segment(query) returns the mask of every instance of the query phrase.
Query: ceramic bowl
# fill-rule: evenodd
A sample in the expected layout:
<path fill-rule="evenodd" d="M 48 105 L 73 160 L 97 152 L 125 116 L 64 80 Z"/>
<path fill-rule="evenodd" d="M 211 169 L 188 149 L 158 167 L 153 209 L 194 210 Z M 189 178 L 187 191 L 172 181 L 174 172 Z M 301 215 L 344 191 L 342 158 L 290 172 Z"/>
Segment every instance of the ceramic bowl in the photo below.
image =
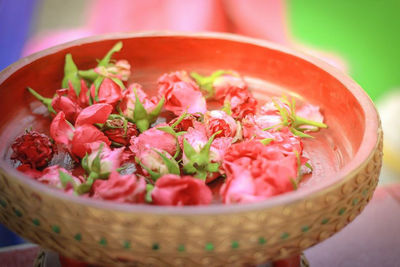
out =
<path fill-rule="evenodd" d="M 153 33 L 114 34 L 87 38 L 51 48 L 22 59 L 0 73 L 0 138 L 0 222 L 30 241 L 74 259 L 101 265 L 203 265 L 207 266 L 253 264 L 290 257 L 318 243 L 334 234 L 354 219 L 369 201 L 378 181 L 382 155 L 382 134 L 378 115 L 369 97 L 357 84 L 346 75 L 318 59 L 265 41 L 227 34 L 205 33 Z M 262 103 L 266 96 L 273 94 L 286 94 L 320 106 L 330 128 L 316 133 L 314 139 L 305 141 L 306 151 L 312 160 L 314 172 L 296 191 L 277 196 L 258 203 L 226 206 L 218 205 L 199 207 L 165 207 L 119 204 L 77 197 L 40 184 L 16 171 L 9 159 L 11 142 L 28 127 L 40 128 L 47 123 L 40 114 L 42 105 L 26 92 L 25 88 L 29 86 L 46 96 L 51 96 L 61 83 L 65 53 L 71 53 L 80 69 L 94 67 L 96 57 L 100 58 L 120 39 L 125 47 L 114 58 L 129 60 L 134 68 L 131 79 L 139 82 L 150 91 L 155 89 L 157 79 L 162 73 L 184 69 L 207 74 L 217 69 L 233 69 L 245 76 L 253 93 Z"/>

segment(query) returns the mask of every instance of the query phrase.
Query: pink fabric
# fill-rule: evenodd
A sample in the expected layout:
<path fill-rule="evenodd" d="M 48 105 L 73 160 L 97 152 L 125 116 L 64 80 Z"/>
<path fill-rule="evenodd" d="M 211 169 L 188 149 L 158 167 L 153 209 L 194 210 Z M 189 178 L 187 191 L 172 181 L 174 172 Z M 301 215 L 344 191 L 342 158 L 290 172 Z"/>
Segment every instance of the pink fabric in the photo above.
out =
<path fill-rule="evenodd" d="M 96 32 L 113 32 L 117 31 L 122 32 L 150 30 L 200 31 L 206 30 L 210 31 L 225 31 L 227 22 L 223 15 L 222 2 L 219 0 L 191 0 L 187 1 L 177 0 L 145 0 L 120 0 L 116 1 L 102 0 L 98 0 L 93 3 L 92 11 L 89 20 L 88 26 Z"/>
<path fill-rule="evenodd" d="M 42 50 L 48 47 L 76 39 L 98 34 L 114 32 L 127 32 L 157 30 L 184 31 L 205 31 L 232 32 L 271 40 L 283 44 L 287 43 L 287 34 L 285 22 L 285 6 L 282 0 L 232 0 L 228 1 L 218 0 L 129 0 L 100 0 L 94 1 L 80 12 L 84 12 L 87 19 L 85 25 L 77 29 L 67 29 L 57 32 L 50 32 L 33 37 L 24 48 L 23 56 Z"/>

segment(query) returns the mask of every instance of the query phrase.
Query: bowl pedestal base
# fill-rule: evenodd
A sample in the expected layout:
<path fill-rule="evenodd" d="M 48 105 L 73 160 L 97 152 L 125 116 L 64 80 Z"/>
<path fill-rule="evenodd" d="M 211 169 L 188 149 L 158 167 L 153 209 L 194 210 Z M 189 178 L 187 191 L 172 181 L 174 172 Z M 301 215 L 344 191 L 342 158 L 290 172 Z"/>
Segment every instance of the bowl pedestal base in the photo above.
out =
<path fill-rule="evenodd" d="M 91 265 L 86 263 L 70 259 L 52 251 L 42 249 L 39 252 L 35 262 L 34 267 L 78 267 L 96 267 L 95 265 Z M 309 267 L 309 264 L 304 254 L 296 255 L 289 258 L 279 260 L 256 266 L 258 267 Z M 246 265 L 246 267 L 253 267 L 253 265 Z"/>

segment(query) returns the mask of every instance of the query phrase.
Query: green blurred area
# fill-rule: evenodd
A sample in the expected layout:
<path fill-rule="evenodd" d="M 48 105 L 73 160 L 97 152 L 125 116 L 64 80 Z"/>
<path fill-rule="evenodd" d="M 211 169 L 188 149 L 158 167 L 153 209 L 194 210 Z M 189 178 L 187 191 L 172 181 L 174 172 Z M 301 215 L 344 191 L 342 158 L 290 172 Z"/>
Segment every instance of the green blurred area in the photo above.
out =
<path fill-rule="evenodd" d="M 373 100 L 376 100 L 386 92 L 400 86 L 400 0 L 394 0 L 319 0 L 287 0 L 289 27 L 294 38 L 305 45 L 332 52 L 340 56 L 348 63 L 349 73 L 367 92 Z"/>

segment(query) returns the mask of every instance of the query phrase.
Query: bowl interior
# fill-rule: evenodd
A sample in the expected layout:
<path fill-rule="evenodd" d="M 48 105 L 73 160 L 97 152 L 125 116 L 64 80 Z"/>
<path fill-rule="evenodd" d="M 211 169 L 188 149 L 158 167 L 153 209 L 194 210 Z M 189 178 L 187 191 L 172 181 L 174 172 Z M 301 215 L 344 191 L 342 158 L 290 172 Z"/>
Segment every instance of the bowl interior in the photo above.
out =
<path fill-rule="evenodd" d="M 265 42 L 241 37 L 226 35 L 140 35 L 118 35 L 77 41 L 38 53 L 13 65 L 1 73 L 0 80 L 0 135 L 2 141 L 0 145 L 1 165 L 9 169 L 12 165 L 9 159 L 10 153 L 10 143 L 28 127 L 41 130 L 49 123 L 50 119 L 42 116 L 44 109 L 24 88 L 30 86 L 44 96 L 51 97 L 60 86 L 63 75 L 64 55 L 71 52 L 79 69 L 94 67 L 96 58 L 101 58 L 118 40 L 122 40 L 124 46 L 121 52 L 115 54 L 115 59 L 126 59 L 132 64 L 133 74 L 130 80 L 142 84 L 144 89 L 154 93 L 156 89 L 156 81 L 162 73 L 183 69 L 207 74 L 219 69 L 233 69 L 245 76 L 253 93 L 262 104 L 267 95 L 290 95 L 320 106 L 330 128 L 315 134 L 315 139 L 305 140 L 305 147 L 315 171 L 302 185 L 298 191 L 304 191 L 340 180 L 345 172 L 350 171 L 366 158 L 376 144 L 376 133 L 365 135 L 377 126 L 377 118 L 369 99 L 360 88 L 348 78 L 332 69 L 327 65 L 304 55 L 278 48 Z M 367 118 L 371 121 L 366 124 Z"/>

